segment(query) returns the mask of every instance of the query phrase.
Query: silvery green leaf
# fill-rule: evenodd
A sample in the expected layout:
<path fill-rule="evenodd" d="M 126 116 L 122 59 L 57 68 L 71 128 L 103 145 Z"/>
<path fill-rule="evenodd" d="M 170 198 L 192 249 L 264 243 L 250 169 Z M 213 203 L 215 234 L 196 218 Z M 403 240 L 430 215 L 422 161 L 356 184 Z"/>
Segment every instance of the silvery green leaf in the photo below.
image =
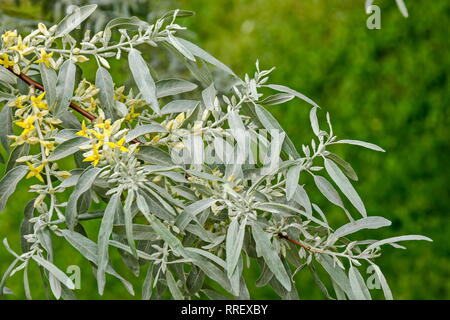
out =
<path fill-rule="evenodd" d="M 30 146 L 29 144 L 23 144 L 15 147 L 12 151 L 6 165 L 5 172 L 7 172 L 18 165 L 18 162 L 15 161 L 18 160 L 18 159 L 29 154 Z"/>
<path fill-rule="evenodd" d="M 31 247 L 31 243 L 30 243 L 26 240 L 24 236 L 31 234 L 34 232 L 34 228 L 32 223 L 30 223 L 30 219 L 33 218 L 34 214 L 34 203 L 35 199 L 33 199 L 29 201 L 25 207 L 24 212 L 24 217 L 21 223 L 20 228 L 20 236 L 21 248 L 23 253 L 29 252 Z"/>
<path fill-rule="evenodd" d="M 332 143 L 335 144 L 348 144 L 360 146 L 377 151 L 384 152 L 385 152 L 385 150 L 374 144 L 362 141 L 357 140 L 353 140 L 343 139 L 345 140 L 340 140 Z"/>
<path fill-rule="evenodd" d="M 370 250 L 381 246 L 381 245 L 399 242 L 402 241 L 419 240 L 423 240 L 432 242 L 433 240 L 427 237 L 420 235 L 403 235 L 405 236 L 401 236 L 393 237 L 389 238 L 375 242 L 370 245 L 364 250 L 365 252 Z"/>
<path fill-rule="evenodd" d="M 55 106 L 57 99 L 57 87 L 54 85 L 59 82 L 57 82 L 58 76 L 55 70 L 46 66 L 44 63 L 40 63 L 42 64 L 39 64 L 40 72 L 42 80 L 45 90 L 46 93 L 45 98 L 47 102 L 51 109 Z"/>
<path fill-rule="evenodd" d="M 161 114 L 166 114 L 177 113 L 186 112 L 190 110 L 195 108 L 199 103 L 199 101 L 195 100 L 175 100 L 170 102 L 163 107 L 161 111 Z"/>
<path fill-rule="evenodd" d="M 258 254 L 263 257 L 266 263 L 271 271 L 278 280 L 287 291 L 291 291 L 291 281 L 280 258 L 278 254 L 273 247 L 268 234 L 260 227 L 258 223 L 253 223 L 251 228 L 253 237 L 255 241 Z"/>
<path fill-rule="evenodd" d="M 333 300 L 333 299 L 329 293 L 327 288 L 321 280 L 314 266 L 314 264 L 309 264 L 308 267 L 311 272 L 311 276 L 312 275 L 315 282 L 318 286 L 327 299 Z"/>
<path fill-rule="evenodd" d="M 5 271 L 2 278 L 1 277 L 0 286 L 0 296 L 5 293 L 5 284 L 6 281 L 11 274 L 17 264 L 20 260 L 20 257 L 16 257 L 13 261 L 8 267 Z"/>
<path fill-rule="evenodd" d="M 404 0 L 396 0 L 397 5 L 403 16 L 406 18 L 408 17 L 408 11 L 404 2 Z"/>
<path fill-rule="evenodd" d="M 354 221 L 348 223 L 340 227 L 332 234 L 330 238 L 329 243 L 333 243 L 340 238 L 356 232 L 363 229 L 377 229 L 386 226 L 390 226 L 391 222 L 383 217 L 375 216 L 370 216 L 372 217 L 367 217 Z"/>
<path fill-rule="evenodd" d="M 343 203 L 338 193 L 331 183 L 323 177 L 322 176 L 314 175 L 314 181 L 317 187 L 324 196 L 332 203 L 342 208 L 350 219 L 351 220 L 352 220 L 348 212 L 345 208 Z"/>
<path fill-rule="evenodd" d="M 285 93 L 277 93 L 279 94 L 272 95 L 259 102 L 260 104 L 264 106 L 268 106 L 282 104 L 291 100 L 294 98 L 294 95 Z"/>
<path fill-rule="evenodd" d="M 15 190 L 18 183 L 27 173 L 29 169 L 25 166 L 21 165 L 9 170 L 0 181 L 0 212 L 4 210 L 8 199 Z"/>
<path fill-rule="evenodd" d="M 61 231 L 62 234 L 67 241 L 89 261 L 97 265 L 98 261 L 98 247 L 96 243 L 80 234 L 74 231 L 68 230 L 66 229 Z M 109 263 L 106 268 L 106 273 L 110 274 L 114 276 L 120 280 L 131 295 L 134 295 L 134 291 L 132 285 L 121 276 L 114 270 Z"/>
<path fill-rule="evenodd" d="M 307 217 L 313 216 L 312 215 L 312 206 L 309 198 L 303 186 L 297 184 L 297 188 L 295 193 L 294 196 L 294 201 L 301 205 L 305 210 Z"/>
<path fill-rule="evenodd" d="M 348 179 L 334 162 L 325 158 L 324 161 L 326 170 L 333 180 L 350 201 L 361 214 L 364 218 L 367 214 L 364 204 L 356 191 Z"/>
<path fill-rule="evenodd" d="M 66 209 L 66 223 L 70 230 L 74 230 L 73 229 L 77 223 L 77 205 L 79 200 L 84 193 L 91 189 L 92 184 L 94 183 L 98 175 L 104 168 L 87 168 L 83 173 L 78 180 L 77 184 L 68 201 Z"/>
<path fill-rule="evenodd" d="M 275 118 L 264 108 L 258 105 L 255 105 L 255 110 L 258 118 L 261 122 L 265 129 L 272 130 L 279 130 L 279 132 L 284 132 L 281 126 Z M 295 159 L 299 158 L 300 156 L 297 151 L 294 145 L 288 136 L 286 136 L 283 143 L 283 150 L 289 155 Z"/>
<path fill-rule="evenodd" d="M 168 165 L 173 164 L 171 156 L 166 152 L 158 148 L 151 146 L 142 146 L 137 154 L 137 158 L 146 162 L 152 163 L 153 164 Z"/>
<path fill-rule="evenodd" d="M 0 83 L 3 82 L 9 84 L 16 84 L 17 82 L 17 77 L 12 74 L 14 73 L 12 73 L 2 66 L 0 66 Z"/>
<path fill-rule="evenodd" d="M 175 38 L 188 50 L 195 56 L 196 56 L 205 61 L 213 65 L 231 75 L 237 78 L 239 77 L 227 66 L 211 55 L 207 52 L 191 42 L 187 40 L 180 38 Z"/>
<path fill-rule="evenodd" d="M 340 166 L 346 176 L 355 181 L 358 181 L 358 177 L 356 173 L 349 163 L 342 159 L 336 155 L 330 152 L 325 156 Z"/>
<path fill-rule="evenodd" d="M 142 57 L 139 51 L 132 49 L 129 53 L 128 57 L 129 67 L 131 71 L 136 84 L 140 91 L 144 100 L 149 104 L 155 113 L 159 114 L 160 110 L 156 94 L 156 86 L 146 62 Z"/>
<path fill-rule="evenodd" d="M 238 218 L 234 218 L 231 222 L 228 228 L 226 240 L 226 249 L 227 265 L 226 263 L 227 269 L 228 277 L 231 278 L 237 266 L 242 249 L 245 232 L 245 228 L 247 223 L 246 219 L 243 220 L 239 226 Z"/>
<path fill-rule="evenodd" d="M 137 126 L 128 132 L 128 133 L 125 140 L 127 142 L 129 142 L 143 135 L 144 135 L 157 132 L 158 133 L 164 133 L 168 131 L 165 128 L 160 125 L 156 124 L 150 124 L 148 125 L 141 125 Z"/>
<path fill-rule="evenodd" d="M 150 264 L 147 270 L 146 276 L 142 287 L 142 300 L 150 300 L 152 294 L 153 280 L 153 272 L 154 264 Z"/>
<path fill-rule="evenodd" d="M 339 288 L 345 292 L 350 299 L 354 299 L 354 297 L 350 284 L 349 280 L 347 276 L 342 269 L 335 265 L 334 266 L 333 260 L 330 256 L 323 254 L 325 255 L 321 255 L 321 259 L 319 261 L 323 267 L 327 272 L 330 276 L 333 281 Z"/>
<path fill-rule="evenodd" d="M 312 100 L 306 96 L 292 89 L 282 85 L 270 84 L 268 85 L 263 85 L 277 91 L 286 93 L 291 94 L 307 102 L 315 107 L 318 107 L 318 105 Z"/>
<path fill-rule="evenodd" d="M 167 79 L 161 80 L 156 82 L 156 94 L 157 98 L 161 98 L 169 96 L 176 95 L 194 90 L 197 88 L 197 85 L 191 82 L 185 80 L 179 79 Z"/>
<path fill-rule="evenodd" d="M 390 288 L 386 280 L 386 279 L 381 270 L 376 264 L 372 263 L 371 264 L 371 265 L 374 269 L 379 281 L 383 291 L 384 295 L 387 300 L 393 300 L 393 296 Z"/>
<path fill-rule="evenodd" d="M 194 61 L 195 61 L 195 58 L 193 54 L 178 41 L 178 38 L 174 37 L 172 34 L 168 33 L 167 35 L 167 39 L 169 43 L 185 57 L 189 60 Z"/>
<path fill-rule="evenodd" d="M 67 109 L 72 99 L 74 90 L 75 83 L 76 67 L 72 60 L 68 58 L 62 65 L 59 71 L 56 84 L 56 93 L 55 98 L 53 101 L 53 105 L 49 105 L 51 110 L 53 110 L 55 116 L 59 116 L 64 113 Z"/>
<path fill-rule="evenodd" d="M 187 258 L 185 250 L 180 240 L 175 236 L 172 233 L 161 221 L 148 212 L 142 212 L 147 219 L 154 230 L 161 238 L 163 240 L 175 251 L 180 253 Z"/>
<path fill-rule="evenodd" d="M 186 282 L 186 284 L 189 295 L 194 295 L 203 287 L 204 279 L 205 274 L 199 268 L 194 266 L 189 273 Z"/>
<path fill-rule="evenodd" d="M 120 199 L 121 193 L 115 193 L 111 198 L 105 210 L 102 220 L 98 236 L 98 243 L 97 262 L 98 266 L 97 273 L 98 290 L 100 295 L 103 295 L 105 284 L 105 274 L 107 267 L 109 263 L 109 255 L 108 253 L 109 241 L 113 227 L 114 218 L 120 204 Z"/>
<path fill-rule="evenodd" d="M 108 70 L 102 67 L 99 67 L 96 74 L 96 80 L 95 82 L 96 86 L 100 91 L 99 96 L 101 107 L 105 113 L 106 118 L 114 120 L 116 117 L 115 103 L 114 96 L 114 85 L 113 80 Z"/>
<path fill-rule="evenodd" d="M 134 257 L 133 251 L 128 245 L 124 244 L 121 242 L 114 240 L 109 240 L 108 244 L 121 250 L 130 255 L 133 255 Z M 149 254 L 143 251 L 139 250 L 136 249 L 136 258 L 138 258 L 146 260 L 154 260 L 154 258 Z"/>
<path fill-rule="evenodd" d="M 205 107 L 209 110 L 214 110 L 214 103 L 216 96 L 217 93 L 215 88 L 214 86 L 214 82 L 212 82 L 207 88 L 202 91 L 202 96 Z"/>
<path fill-rule="evenodd" d="M 78 151 L 80 150 L 80 146 L 90 141 L 88 139 L 84 137 L 79 136 L 72 139 L 68 140 L 67 140 L 56 147 L 55 149 L 51 154 L 48 159 L 48 161 L 52 161 L 51 162 L 59 160 L 73 154 Z"/>
<path fill-rule="evenodd" d="M 61 296 L 62 288 L 61 283 L 51 272 L 48 276 L 48 278 L 50 285 L 51 290 L 56 299 L 59 300 Z"/>
<path fill-rule="evenodd" d="M 124 218 L 126 233 L 127 240 L 130 247 L 133 255 L 137 258 L 137 253 L 133 235 L 133 220 L 132 209 L 131 209 L 134 199 L 134 192 L 130 191 L 129 191 L 125 201 L 124 210 Z"/>
<path fill-rule="evenodd" d="M 311 126 L 315 135 L 318 136 L 319 136 L 320 130 L 318 121 L 317 116 L 317 106 L 315 106 L 311 109 L 310 114 L 310 120 Z"/>
<path fill-rule="evenodd" d="M 35 255 L 36 256 L 32 256 L 33 260 L 34 260 L 41 266 L 48 270 L 51 274 L 68 288 L 74 291 L 75 287 L 75 286 L 71 279 L 62 271 L 58 268 L 52 263 L 46 260 L 39 256 Z"/>
<path fill-rule="evenodd" d="M 286 197 L 288 201 L 291 200 L 297 190 L 300 173 L 302 166 L 298 165 L 296 165 L 289 168 L 286 175 Z"/>
<path fill-rule="evenodd" d="M 76 28 L 96 10 L 97 6 L 96 4 L 90 4 L 92 5 L 87 5 L 79 8 L 75 8 L 75 9 L 72 13 L 68 15 L 58 24 L 54 35 L 56 38 L 61 37 L 69 33 Z"/>
<path fill-rule="evenodd" d="M 173 276 L 171 272 L 168 269 L 165 274 L 166 275 L 166 279 L 169 290 L 175 300 L 184 300 L 184 297 L 179 288 L 176 281 Z"/>
<path fill-rule="evenodd" d="M 179 230 L 184 230 L 189 223 L 193 219 L 201 212 L 211 207 L 211 205 L 217 200 L 208 198 L 207 199 L 203 199 L 190 204 L 184 210 L 177 218 L 176 221 L 176 225 L 181 229 Z"/>
<path fill-rule="evenodd" d="M 8 154 L 10 153 L 9 147 L 10 143 L 10 139 L 8 139 L 8 136 L 13 134 L 12 123 L 12 108 L 9 107 L 5 105 L 2 109 L 0 113 L 0 141 L 3 147 Z"/>
<path fill-rule="evenodd" d="M 371 296 L 369 291 L 362 276 L 359 272 L 355 267 L 351 266 L 349 270 L 349 275 L 348 275 L 351 288 L 355 298 L 358 300 L 371 300 Z"/>

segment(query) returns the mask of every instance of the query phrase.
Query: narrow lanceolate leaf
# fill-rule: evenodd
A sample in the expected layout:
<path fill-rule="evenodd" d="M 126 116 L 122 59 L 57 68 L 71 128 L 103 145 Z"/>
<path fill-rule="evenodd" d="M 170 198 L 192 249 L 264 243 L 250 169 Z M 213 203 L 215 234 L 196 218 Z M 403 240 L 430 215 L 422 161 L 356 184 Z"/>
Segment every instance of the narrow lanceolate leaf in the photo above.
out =
<path fill-rule="evenodd" d="M 318 136 L 320 131 L 319 126 L 318 120 L 317 117 L 317 106 L 315 106 L 311 109 L 310 114 L 310 120 L 311 126 L 315 135 Z"/>
<path fill-rule="evenodd" d="M 316 185 L 323 195 L 331 202 L 336 205 L 340 207 L 344 207 L 341 199 L 338 193 L 331 183 L 323 177 L 321 176 L 315 175 L 314 177 L 314 181 Z"/>
<path fill-rule="evenodd" d="M 286 176 L 286 197 L 288 201 L 292 198 L 297 190 L 298 183 L 300 175 L 301 167 L 299 164 L 288 169 Z"/>
<path fill-rule="evenodd" d="M 175 38 L 188 50 L 195 56 L 196 56 L 205 61 L 213 65 L 231 75 L 237 78 L 239 77 L 227 66 L 211 55 L 207 52 L 191 42 L 187 40 L 180 38 Z"/>
<path fill-rule="evenodd" d="M 342 269 L 333 263 L 333 259 L 329 256 L 324 254 L 325 255 L 321 255 L 320 263 L 330 276 L 333 281 L 342 291 L 346 293 L 349 299 L 354 299 L 354 295 L 350 285 L 349 279 Z"/>
<path fill-rule="evenodd" d="M 183 93 L 192 91 L 196 89 L 197 85 L 188 81 L 180 79 L 165 79 L 156 82 L 156 94 L 157 98 L 161 98 L 169 96 L 176 95 Z"/>
<path fill-rule="evenodd" d="M 349 270 L 349 275 L 348 275 L 351 288 L 355 298 L 358 300 L 371 300 L 371 296 L 369 291 L 362 276 L 358 270 L 355 267 L 351 266 Z"/>
<path fill-rule="evenodd" d="M 48 270 L 51 274 L 68 288 L 74 291 L 75 287 L 75 286 L 71 279 L 62 271 L 58 268 L 52 263 L 46 260 L 39 256 L 33 256 L 32 258 L 41 266 Z"/>
<path fill-rule="evenodd" d="M 95 181 L 97 176 L 102 170 L 102 168 L 90 168 L 85 170 L 78 180 L 77 184 L 68 201 L 65 214 L 66 218 L 66 223 L 70 230 L 74 230 L 73 229 L 77 223 L 77 205 L 79 200 L 82 195 L 90 189 L 92 185 Z"/>
<path fill-rule="evenodd" d="M 129 66 L 136 84 L 140 91 L 144 100 L 149 104 L 155 113 L 159 114 L 159 106 L 156 95 L 156 86 L 146 62 L 142 57 L 139 51 L 133 49 L 130 50 L 128 58 Z"/>
<path fill-rule="evenodd" d="M 148 125 L 144 125 L 136 126 L 136 127 L 127 133 L 125 140 L 127 142 L 129 142 L 143 135 L 145 135 L 151 133 L 164 133 L 168 131 L 165 128 L 160 125 L 154 124 L 150 124 Z"/>
<path fill-rule="evenodd" d="M 331 236 L 329 242 L 333 242 L 340 238 L 356 232 L 363 229 L 377 229 L 386 226 L 390 226 L 392 222 L 382 217 L 376 216 L 372 216 L 353 221 L 346 224 L 337 229 Z"/>
<path fill-rule="evenodd" d="M 312 215 L 312 206 L 309 198 L 307 193 L 303 186 L 299 185 L 297 185 L 297 189 L 294 196 L 294 200 L 302 206 L 305 210 L 307 216 L 311 217 Z"/>
<path fill-rule="evenodd" d="M 210 207 L 217 200 L 211 199 L 202 199 L 187 206 L 181 214 L 177 217 L 176 221 L 176 225 L 182 230 L 186 228 L 190 221 L 195 218 L 195 216 L 201 212 L 202 212 Z"/>
<path fill-rule="evenodd" d="M 396 0 L 397 5 L 402 14 L 405 18 L 408 17 L 408 11 L 406 6 L 404 2 L 404 0 Z"/>
<path fill-rule="evenodd" d="M 8 136 L 13 134 L 12 125 L 12 108 L 9 107 L 5 105 L 1 111 L 0 114 L 0 141 L 3 147 L 8 154 L 9 154 L 10 150 L 9 149 L 10 139 L 8 139 Z"/>
<path fill-rule="evenodd" d="M 66 229 L 61 231 L 62 234 L 67 241 L 88 260 L 96 265 L 98 264 L 98 247 L 97 243 L 74 231 L 68 230 Z M 119 279 L 123 284 L 127 290 L 131 295 L 134 295 L 134 291 L 132 285 L 121 276 L 114 270 L 110 264 L 106 268 L 106 273 L 110 274 Z"/>
<path fill-rule="evenodd" d="M 177 38 L 168 33 L 167 38 L 168 42 L 185 57 L 189 60 L 194 61 L 195 61 L 195 57 L 194 56 L 184 45 L 180 43 Z"/>
<path fill-rule="evenodd" d="M 214 103 L 216 96 L 217 93 L 215 88 L 214 86 L 214 82 L 207 87 L 207 88 L 202 91 L 202 96 L 205 107 L 209 110 L 213 110 L 214 108 Z"/>
<path fill-rule="evenodd" d="M 267 265 L 276 278 L 282 285 L 287 291 L 291 291 L 291 281 L 278 254 L 273 247 L 268 234 L 255 222 L 252 226 L 252 234 L 255 241 L 257 251 L 259 255 L 263 257 Z"/>
<path fill-rule="evenodd" d="M 28 168 L 22 165 L 14 168 L 7 172 L 4 177 L 0 181 L 0 213 L 5 207 L 8 199 L 15 190 L 18 183 L 28 172 Z"/>
<path fill-rule="evenodd" d="M 379 281 L 383 291 L 384 295 L 387 300 L 393 300 L 393 296 L 390 288 L 388 284 L 386 279 L 381 270 L 376 264 L 372 263 L 371 264 L 371 265 L 374 269 Z"/>
<path fill-rule="evenodd" d="M 166 279 L 169 290 L 175 300 L 184 300 L 184 297 L 179 288 L 175 279 L 170 271 L 166 271 Z"/>
<path fill-rule="evenodd" d="M 55 70 L 46 66 L 44 63 L 40 63 L 42 64 L 39 64 L 40 72 L 42 80 L 46 94 L 45 97 L 49 106 L 53 107 L 55 105 L 57 97 L 57 90 L 55 84 L 56 82 L 57 84 L 57 74 Z"/>
<path fill-rule="evenodd" d="M 433 240 L 425 236 L 419 235 L 403 235 L 405 236 L 401 236 L 393 237 L 389 238 L 375 242 L 368 246 L 364 251 L 368 251 L 375 248 L 380 247 L 381 245 L 394 243 L 402 241 L 421 240 L 429 241 L 433 241 Z"/>
<path fill-rule="evenodd" d="M 237 218 L 234 218 L 228 228 L 226 240 L 226 245 L 227 269 L 228 277 L 231 278 L 237 266 L 241 253 L 245 232 L 245 228 L 247 223 L 245 218 L 241 223 L 240 226 Z"/>
<path fill-rule="evenodd" d="M 384 152 L 385 152 L 385 150 L 378 146 L 374 144 L 362 141 L 356 140 L 348 140 L 343 139 L 345 140 L 340 140 L 332 143 L 337 144 L 348 144 L 355 145 L 363 147 L 377 151 Z"/>
<path fill-rule="evenodd" d="M 277 91 L 286 93 L 291 94 L 307 102 L 315 107 L 318 107 L 317 103 L 316 103 L 312 100 L 306 96 L 298 92 L 297 91 L 282 85 L 270 84 L 269 85 L 265 85 L 265 86 Z"/>
<path fill-rule="evenodd" d="M 105 113 L 106 118 L 112 119 L 116 119 L 115 103 L 114 96 L 114 84 L 111 76 L 108 70 L 102 67 L 99 67 L 96 74 L 96 87 L 100 90 L 99 94 L 100 104 L 101 102 L 101 107 Z"/>
<path fill-rule="evenodd" d="M 133 256 L 136 258 L 138 257 L 135 243 L 133 233 L 133 218 L 132 214 L 131 209 L 134 199 L 134 192 L 130 191 L 129 192 L 125 200 L 124 213 L 124 218 L 126 233 L 127 240 L 132 252 Z"/>
<path fill-rule="evenodd" d="M 349 163 L 342 159 L 336 155 L 330 152 L 325 156 L 340 166 L 346 176 L 351 179 L 355 181 L 358 181 L 358 177 L 356 173 Z"/>
<path fill-rule="evenodd" d="M 20 234 L 21 248 L 23 253 L 29 252 L 32 244 L 28 242 L 25 238 L 25 236 L 33 233 L 34 231 L 34 227 L 33 223 L 30 223 L 30 219 L 32 219 L 34 215 L 34 203 L 35 199 L 33 199 L 29 201 L 25 207 L 24 212 L 24 217 L 21 223 L 20 228 Z"/>
<path fill-rule="evenodd" d="M 255 111 L 258 118 L 264 127 L 266 129 L 270 132 L 273 130 L 279 134 L 285 131 L 283 129 L 281 126 L 271 113 L 264 108 L 258 105 L 255 105 Z M 283 150 L 290 156 L 295 159 L 299 158 L 300 156 L 293 143 L 287 135 L 283 142 Z"/>
<path fill-rule="evenodd" d="M 88 139 L 84 137 L 79 136 L 65 141 L 56 148 L 51 154 L 48 159 L 48 161 L 56 161 L 71 155 L 80 150 L 79 147 L 89 141 Z"/>
<path fill-rule="evenodd" d="M 56 97 L 52 105 L 50 105 L 50 109 L 53 110 L 55 116 L 59 116 L 65 112 L 68 108 L 73 96 L 74 89 L 75 83 L 76 67 L 74 63 L 69 59 L 64 62 L 61 67 L 57 78 L 56 87 Z"/>
<path fill-rule="evenodd" d="M 108 249 L 109 241 L 113 227 L 114 219 L 117 211 L 120 204 L 120 199 L 121 193 L 115 193 L 111 198 L 105 210 L 104 214 L 100 228 L 98 238 L 98 259 L 97 257 L 98 265 L 97 274 L 98 290 L 100 295 L 102 295 L 104 290 L 105 284 L 105 275 L 106 269 L 109 263 L 109 258 Z"/>
<path fill-rule="evenodd" d="M 97 7 L 96 3 L 95 4 L 87 5 L 79 8 L 75 8 L 73 12 L 64 18 L 57 26 L 55 33 L 55 38 L 61 37 L 69 33 L 79 26 L 79 25 L 93 13 Z"/>
<path fill-rule="evenodd" d="M 325 163 L 325 167 L 328 173 L 338 186 L 345 195 L 355 207 L 359 211 L 363 217 L 367 217 L 367 213 L 364 205 L 361 199 L 356 191 L 346 176 L 334 162 L 325 158 L 324 163 Z"/>
<path fill-rule="evenodd" d="M 166 114 L 177 113 L 186 112 L 195 108 L 199 103 L 199 101 L 195 100 L 174 100 L 165 105 L 161 111 L 161 114 Z"/>

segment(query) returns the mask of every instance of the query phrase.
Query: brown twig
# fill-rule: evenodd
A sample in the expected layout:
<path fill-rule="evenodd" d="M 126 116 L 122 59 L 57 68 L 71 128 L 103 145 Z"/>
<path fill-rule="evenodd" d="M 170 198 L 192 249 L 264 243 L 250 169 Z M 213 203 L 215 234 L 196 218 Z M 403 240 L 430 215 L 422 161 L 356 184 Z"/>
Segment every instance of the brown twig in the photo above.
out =
<path fill-rule="evenodd" d="M 311 247 L 302 243 L 292 239 L 287 236 L 284 235 L 280 233 L 278 233 L 277 236 L 282 239 L 284 239 L 307 250 L 313 252 L 318 252 L 318 251 Z"/>

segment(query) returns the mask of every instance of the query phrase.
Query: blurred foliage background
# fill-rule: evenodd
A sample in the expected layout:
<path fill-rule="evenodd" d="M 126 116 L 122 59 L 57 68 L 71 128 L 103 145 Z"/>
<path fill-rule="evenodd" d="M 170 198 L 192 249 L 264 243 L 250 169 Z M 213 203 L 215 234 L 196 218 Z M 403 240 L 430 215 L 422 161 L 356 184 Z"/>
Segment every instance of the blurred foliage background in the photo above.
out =
<path fill-rule="evenodd" d="M 450 2 L 446 0 L 428 0 L 406 1 L 410 16 L 406 20 L 398 10 L 393 0 L 379 0 L 374 2 L 381 7 L 381 30 L 367 30 L 363 0 L 285 0 L 281 1 L 265 0 L 179 0 L 175 1 L 152 1 L 144 7 L 155 12 L 178 8 L 196 11 L 196 16 L 179 22 L 191 30 L 189 37 L 242 75 L 255 72 L 254 63 L 258 58 L 263 68 L 278 67 L 272 74 L 271 82 L 289 86 L 305 94 L 322 106 L 322 117 L 329 110 L 336 134 L 341 138 L 358 139 L 376 143 L 388 151 L 384 154 L 346 146 L 335 151 L 354 166 L 360 179 L 356 186 L 366 205 L 369 215 L 381 215 L 393 221 L 392 227 L 369 234 L 377 238 L 408 234 L 422 234 L 433 238 L 433 243 L 416 242 L 406 243 L 408 251 L 384 247 L 382 256 L 377 261 L 387 278 L 396 299 L 450 299 L 450 246 L 448 217 L 450 206 L 450 144 L 449 119 L 450 89 L 449 82 L 450 60 L 448 31 L 450 26 Z M 82 288 L 78 292 L 79 299 L 132 299 L 120 284 L 109 278 L 105 295 L 98 297 L 95 278 L 89 271 L 90 265 L 67 245 L 55 240 L 56 262 L 59 266 L 80 265 L 82 272 Z M 312 138 L 308 117 L 309 106 L 297 99 L 270 109 L 298 147 Z M 16 28 L 17 18 L 52 21 L 52 12 L 48 9 L 49 1 L 26 1 L 0 0 L 0 27 Z M 0 238 L 7 237 L 14 249 L 19 247 L 19 229 L 23 208 L 30 197 L 24 183 L 10 200 L 6 210 L 0 216 Z M 301 273 L 295 277 L 300 297 L 304 299 L 320 299 L 324 298 L 309 275 Z M 253 286 L 260 270 L 256 265 L 246 271 L 252 299 L 277 299 L 272 290 Z M 24 298 L 20 272 L 6 284 L 16 294 L 7 298 Z M 31 274 L 33 297 L 42 300 L 45 296 L 37 271 Z M 332 221 L 343 223 L 342 214 L 318 196 L 316 200 L 326 208 Z M 12 258 L 2 247 L 0 251 L 0 275 L 5 271 Z M 113 263 L 121 273 L 133 278 L 117 256 Z M 136 0 L 138 14 L 148 18 L 148 12 L 143 12 L 144 1 Z M 133 281 L 138 290 L 144 274 Z M 94 224 L 87 227 L 94 232 L 98 225 Z M 382 297 L 375 291 L 375 297 Z"/>

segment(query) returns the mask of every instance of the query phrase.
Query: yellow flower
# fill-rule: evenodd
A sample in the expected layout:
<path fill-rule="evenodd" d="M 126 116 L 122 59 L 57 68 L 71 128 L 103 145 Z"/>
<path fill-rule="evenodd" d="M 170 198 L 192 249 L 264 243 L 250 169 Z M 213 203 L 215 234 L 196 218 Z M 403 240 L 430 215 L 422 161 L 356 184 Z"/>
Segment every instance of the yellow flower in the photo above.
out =
<path fill-rule="evenodd" d="M 4 60 L 0 59 L 0 65 L 2 65 L 6 68 L 8 68 L 14 66 L 14 62 L 9 60 L 9 56 L 5 53 L 2 55 L 3 59 Z"/>
<path fill-rule="evenodd" d="M 28 96 L 23 95 L 18 97 L 17 97 L 15 101 L 12 102 L 8 105 L 16 107 L 20 109 L 24 108 L 25 106 L 22 104 L 28 100 Z"/>
<path fill-rule="evenodd" d="M 108 119 L 101 123 L 96 124 L 95 127 L 103 129 L 103 135 L 106 136 L 110 136 L 111 132 L 111 120 Z M 96 134 L 93 131 L 94 135 Z M 102 138 L 97 138 L 100 139 Z M 103 136 L 102 137 L 103 139 Z"/>
<path fill-rule="evenodd" d="M 89 137 L 89 134 L 88 134 L 91 130 L 86 127 L 84 119 L 82 122 L 82 130 L 78 131 L 76 134 L 76 135 L 85 137 Z"/>
<path fill-rule="evenodd" d="M 24 129 L 22 133 L 21 134 L 22 136 L 28 134 L 28 133 L 33 131 L 35 128 L 34 124 L 35 118 L 34 116 L 31 116 L 29 117 L 23 121 L 16 121 L 15 124 L 20 127 Z"/>
<path fill-rule="evenodd" d="M 24 45 L 22 41 L 22 37 L 20 36 L 19 35 L 16 45 L 11 47 L 10 49 L 18 52 L 21 56 L 30 54 L 32 51 L 33 50 L 28 50 L 29 48 L 28 46 Z"/>
<path fill-rule="evenodd" d="M 44 97 L 46 92 L 41 93 L 38 97 L 34 96 L 31 97 L 32 105 L 40 109 L 47 110 L 48 110 L 48 106 L 46 103 L 42 102 L 42 100 Z"/>
<path fill-rule="evenodd" d="M 97 106 L 97 100 L 92 97 L 90 99 L 90 103 L 88 107 L 87 106 L 86 111 L 91 112 L 95 111 Z"/>
<path fill-rule="evenodd" d="M 40 55 L 40 59 L 36 60 L 36 63 L 43 63 L 47 66 L 45 67 L 50 67 L 50 59 L 53 55 L 53 52 L 52 52 L 49 54 L 48 55 L 44 49 L 41 49 Z"/>
<path fill-rule="evenodd" d="M 136 118 L 141 114 L 139 113 L 135 113 L 135 108 L 133 104 L 129 113 L 125 118 L 125 120 L 130 121 L 131 121 Z"/>
<path fill-rule="evenodd" d="M 92 163 L 95 168 L 98 164 L 101 158 L 101 156 L 99 152 L 99 145 L 93 145 L 92 150 L 92 152 L 93 154 L 87 157 L 82 161 L 85 162 L 92 162 Z"/>
<path fill-rule="evenodd" d="M 128 151 L 130 150 L 123 146 L 125 141 L 125 136 L 123 136 L 117 143 L 109 142 L 108 144 L 112 149 L 117 148 L 119 148 L 120 151 L 125 152 L 130 152 Z"/>
<path fill-rule="evenodd" d="M 26 179 L 28 179 L 34 176 L 35 177 L 42 182 L 44 182 L 44 180 L 41 174 L 42 171 L 44 167 L 44 166 L 42 163 L 40 166 L 36 167 L 34 167 L 31 163 L 27 162 L 27 164 L 29 168 L 30 171 L 26 177 Z"/>
<path fill-rule="evenodd" d="M 17 37 L 17 32 L 16 30 L 12 31 L 9 30 L 2 34 L 2 39 L 6 47 L 8 47 L 14 43 Z"/>
<path fill-rule="evenodd" d="M 124 94 L 125 87 L 123 86 L 116 89 L 115 88 L 115 92 L 114 99 L 118 101 L 122 101 L 127 99 L 127 96 L 125 95 Z"/>
<path fill-rule="evenodd" d="M 52 142 L 40 140 L 39 142 L 44 146 L 45 150 L 46 157 L 47 156 L 51 153 L 50 152 L 54 150 L 55 148 L 54 142 Z"/>

